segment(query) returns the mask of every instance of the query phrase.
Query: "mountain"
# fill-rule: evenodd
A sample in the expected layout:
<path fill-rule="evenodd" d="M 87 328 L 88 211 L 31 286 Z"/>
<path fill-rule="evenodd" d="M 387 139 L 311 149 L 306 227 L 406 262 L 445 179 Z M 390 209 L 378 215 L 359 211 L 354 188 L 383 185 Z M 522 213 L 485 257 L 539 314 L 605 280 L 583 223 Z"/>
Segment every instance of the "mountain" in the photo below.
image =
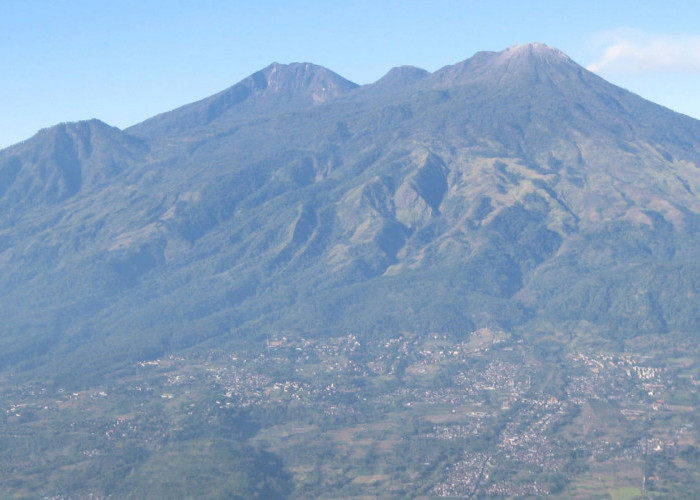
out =
<path fill-rule="evenodd" d="M 481 54 L 431 73 L 412 67 L 395 68 L 374 84 L 358 86 L 326 69 L 306 63 L 269 66 L 223 92 L 120 131 L 95 120 L 56 126 L 0 153 L 0 205 L 4 208 L 0 233 L 0 301 L 5 323 L 0 341 L 0 366 L 8 374 L 81 384 L 142 360 L 187 349 L 262 343 L 269 333 L 306 338 L 334 333 L 374 337 L 402 331 L 443 333 L 456 336 L 480 327 L 499 327 L 533 339 L 543 331 L 569 331 L 586 338 L 613 343 L 644 334 L 673 332 L 695 337 L 700 325 L 696 294 L 700 286 L 700 123 L 618 88 L 579 66 L 560 51 L 541 44 L 532 44 Z"/>

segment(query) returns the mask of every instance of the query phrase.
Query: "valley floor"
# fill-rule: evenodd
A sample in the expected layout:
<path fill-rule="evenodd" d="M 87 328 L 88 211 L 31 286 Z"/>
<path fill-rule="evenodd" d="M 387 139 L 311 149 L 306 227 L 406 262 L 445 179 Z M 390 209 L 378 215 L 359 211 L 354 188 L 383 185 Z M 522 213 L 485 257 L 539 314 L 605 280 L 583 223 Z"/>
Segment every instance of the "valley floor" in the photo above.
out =
<path fill-rule="evenodd" d="M 662 336 L 630 341 L 623 352 L 569 351 L 553 338 L 532 343 L 502 331 L 482 329 L 456 339 L 437 334 L 411 334 L 372 340 L 349 336 L 321 339 L 290 339 L 272 334 L 256 350 L 231 352 L 218 350 L 156 360 L 144 360 L 115 377 L 114 383 L 77 391 L 36 383 L 16 387 L 6 381 L 2 387 L 3 412 L 0 418 L 0 496 L 7 498 L 95 499 L 100 498 L 352 498 L 500 498 L 553 496 L 559 498 L 680 498 L 700 487 L 698 347 Z"/>

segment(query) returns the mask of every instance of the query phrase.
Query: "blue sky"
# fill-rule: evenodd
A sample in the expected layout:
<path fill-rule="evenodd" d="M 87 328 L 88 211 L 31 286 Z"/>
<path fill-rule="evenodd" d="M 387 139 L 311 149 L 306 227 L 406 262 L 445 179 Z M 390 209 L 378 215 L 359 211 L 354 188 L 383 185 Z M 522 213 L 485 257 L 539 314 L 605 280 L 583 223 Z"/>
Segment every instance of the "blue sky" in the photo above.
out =
<path fill-rule="evenodd" d="M 30 137 L 39 129 L 65 121 L 97 118 L 122 129 L 149 117 L 218 92 L 274 61 L 285 63 L 299 61 L 318 63 L 359 84 L 374 82 L 395 65 L 411 64 L 431 71 L 465 59 L 482 50 L 501 50 L 516 44 L 538 41 L 561 49 L 576 61 L 612 82 L 677 111 L 700 119 L 700 6 L 692 1 L 619 1 L 614 2 L 546 1 L 410 1 L 379 0 L 329 1 L 116 0 L 3 0 L 0 15 L 0 148 Z"/>

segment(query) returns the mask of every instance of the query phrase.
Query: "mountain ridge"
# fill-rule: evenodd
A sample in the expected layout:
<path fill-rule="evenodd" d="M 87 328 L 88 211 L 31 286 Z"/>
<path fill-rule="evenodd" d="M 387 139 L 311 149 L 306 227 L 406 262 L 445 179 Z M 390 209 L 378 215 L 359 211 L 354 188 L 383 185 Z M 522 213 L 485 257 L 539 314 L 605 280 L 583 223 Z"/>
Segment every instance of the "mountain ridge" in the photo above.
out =
<path fill-rule="evenodd" d="M 137 158 L 141 158 L 149 149 L 144 142 L 96 119 L 72 123 L 63 123 L 40 131 L 33 137 L 0 152 L 0 204 L 6 216 L 21 208 L 23 204 L 56 204 L 69 199 L 83 190 L 103 186 L 120 173 Z"/>

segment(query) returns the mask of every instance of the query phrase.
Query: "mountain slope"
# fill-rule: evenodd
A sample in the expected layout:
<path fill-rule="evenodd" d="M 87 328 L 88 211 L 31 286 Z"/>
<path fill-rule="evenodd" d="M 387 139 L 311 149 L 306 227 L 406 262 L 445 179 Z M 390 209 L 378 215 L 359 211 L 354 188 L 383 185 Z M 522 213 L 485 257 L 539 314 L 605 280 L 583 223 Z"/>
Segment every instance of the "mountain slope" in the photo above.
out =
<path fill-rule="evenodd" d="M 2 367 L 36 366 L 53 376 L 105 373 L 123 364 L 195 346 L 261 342 L 270 331 L 307 337 L 331 332 L 382 335 L 402 330 L 458 334 L 482 326 L 501 326 L 525 335 L 585 325 L 590 334 L 617 339 L 630 335 L 676 331 L 694 334 L 700 326 L 695 297 L 700 283 L 700 198 L 700 123 L 644 100 L 589 73 L 559 51 L 536 43 L 496 52 L 487 52 L 430 74 L 414 68 L 397 68 L 374 84 L 358 87 L 327 70 L 310 64 L 272 65 L 221 93 L 119 132 L 98 123 L 64 125 L 0 153 L 3 194 L 19 217 L 0 234 L 2 308 L 7 311 Z M 71 154 L 55 153 L 62 139 Z M 101 142 L 79 135 L 89 129 Z M 15 180 L 31 176 L 33 184 Z"/>

